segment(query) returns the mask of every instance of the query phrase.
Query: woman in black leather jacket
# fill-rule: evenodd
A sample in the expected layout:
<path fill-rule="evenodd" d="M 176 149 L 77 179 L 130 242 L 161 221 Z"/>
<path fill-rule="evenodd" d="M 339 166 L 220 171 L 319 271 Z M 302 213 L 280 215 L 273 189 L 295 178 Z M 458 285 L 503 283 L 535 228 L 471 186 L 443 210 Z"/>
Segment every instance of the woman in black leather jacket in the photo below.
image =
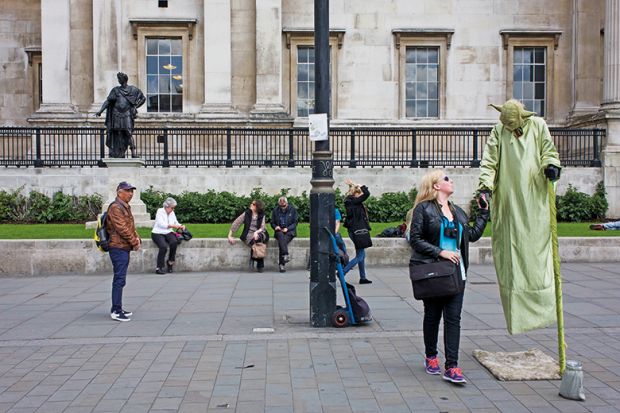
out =
<path fill-rule="evenodd" d="M 441 259 L 449 260 L 461 266 L 461 271 L 465 276 L 469 264 L 468 257 L 469 242 L 475 242 L 481 237 L 489 217 L 488 206 L 484 198 L 479 199 L 480 213 L 473 226 L 468 225 L 468 218 L 464 211 L 448 200 L 454 191 L 454 182 L 441 170 L 436 170 L 426 174 L 423 178 L 415 201 L 410 234 L 410 244 L 413 249 L 410 265 L 416 265 L 434 262 Z M 463 300 L 463 293 L 450 296 L 424 299 L 424 315 L 423 328 L 425 348 L 425 371 L 430 374 L 441 374 L 437 349 L 439 326 L 443 313 L 444 321 L 445 369 L 443 379 L 455 383 L 467 383 L 458 364 L 458 355 L 460 339 L 460 323 Z"/>

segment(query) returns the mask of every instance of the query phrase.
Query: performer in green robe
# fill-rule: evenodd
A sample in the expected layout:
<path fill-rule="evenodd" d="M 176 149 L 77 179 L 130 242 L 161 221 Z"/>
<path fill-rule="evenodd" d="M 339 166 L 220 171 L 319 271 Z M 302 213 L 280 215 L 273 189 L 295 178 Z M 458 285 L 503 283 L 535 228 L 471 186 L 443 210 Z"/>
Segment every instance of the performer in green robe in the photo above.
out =
<path fill-rule="evenodd" d="M 553 324 L 556 320 L 552 247 L 550 223 L 550 208 L 548 192 L 548 180 L 554 181 L 559 178 L 561 169 L 558 154 L 544 120 L 525 110 L 520 101 L 510 100 L 503 105 L 490 105 L 501 112 L 500 123 L 494 127 L 488 140 L 483 155 L 478 189 L 488 198 L 491 194 L 492 242 L 493 257 L 499 285 L 502 303 L 509 333 L 519 333 Z"/>

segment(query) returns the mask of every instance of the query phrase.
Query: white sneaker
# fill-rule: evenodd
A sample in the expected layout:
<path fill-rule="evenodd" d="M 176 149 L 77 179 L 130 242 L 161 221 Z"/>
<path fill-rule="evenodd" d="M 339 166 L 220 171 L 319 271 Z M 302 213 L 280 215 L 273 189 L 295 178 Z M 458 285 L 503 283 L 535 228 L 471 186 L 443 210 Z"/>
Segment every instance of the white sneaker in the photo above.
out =
<path fill-rule="evenodd" d="M 121 313 L 121 314 L 114 312 L 112 313 L 111 314 L 111 318 L 114 320 L 122 322 L 130 321 L 130 318 L 126 316 L 127 315 Z"/>

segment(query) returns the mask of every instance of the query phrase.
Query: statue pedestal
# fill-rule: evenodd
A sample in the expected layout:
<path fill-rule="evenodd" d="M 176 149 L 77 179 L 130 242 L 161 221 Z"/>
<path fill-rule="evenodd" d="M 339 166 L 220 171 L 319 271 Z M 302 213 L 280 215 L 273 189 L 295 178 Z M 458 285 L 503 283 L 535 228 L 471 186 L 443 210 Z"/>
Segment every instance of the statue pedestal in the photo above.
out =
<path fill-rule="evenodd" d="M 125 181 L 135 186 L 134 195 L 130 203 L 131 209 L 136 227 L 152 227 L 154 223 L 147 211 L 146 206 L 140 198 L 140 190 L 144 185 L 139 168 L 144 168 L 145 162 L 140 158 L 104 158 L 103 161 L 108 167 L 107 181 L 108 193 L 102 208 L 102 213 L 106 211 L 108 207 L 116 198 L 116 188 L 120 182 Z M 86 229 L 96 228 L 97 221 L 86 222 Z"/>

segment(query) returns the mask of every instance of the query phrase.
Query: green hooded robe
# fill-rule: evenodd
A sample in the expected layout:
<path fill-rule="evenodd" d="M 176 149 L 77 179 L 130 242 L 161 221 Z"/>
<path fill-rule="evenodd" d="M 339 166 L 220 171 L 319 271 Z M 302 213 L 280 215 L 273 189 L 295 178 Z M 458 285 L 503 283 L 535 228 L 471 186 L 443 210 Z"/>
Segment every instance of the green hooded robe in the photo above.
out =
<path fill-rule="evenodd" d="M 519 102 L 512 100 L 501 106 L 491 105 L 501 112 L 501 122 L 494 127 L 486 144 L 481 164 L 479 190 L 491 190 L 492 250 L 507 327 L 510 334 L 518 333 L 551 325 L 556 321 L 553 262 L 548 181 L 543 172 L 548 165 L 560 166 L 559 157 L 545 121 L 524 110 Z M 513 134 L 515 130 L 523 135 L 518 138 Z"/>

